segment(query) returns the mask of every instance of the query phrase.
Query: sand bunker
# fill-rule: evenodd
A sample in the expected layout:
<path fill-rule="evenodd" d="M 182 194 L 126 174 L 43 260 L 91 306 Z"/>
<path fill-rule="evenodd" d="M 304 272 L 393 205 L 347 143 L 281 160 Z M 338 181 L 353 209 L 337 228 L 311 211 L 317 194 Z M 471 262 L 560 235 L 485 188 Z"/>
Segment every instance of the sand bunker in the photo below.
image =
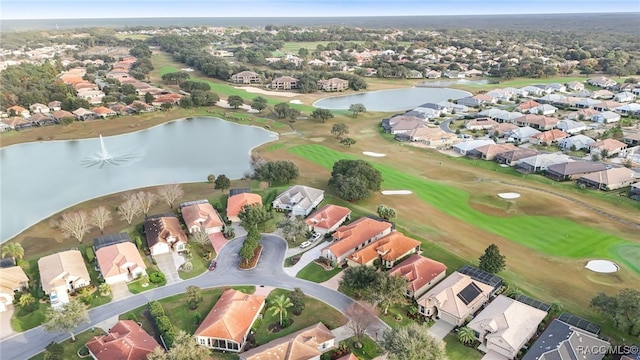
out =
<path fill-rule="evenodd" d="M 293 97 L 301 95 L 297 93 L 281 92 L 273 91 L 269 91 L 253 87 L 236 87 L 234 88 L 244 90 L 250 93 L 256 93 L 266 95 L 276 96 L 283 97 Z"/>
<path fill-rule="evenodd" d="M 363 151 L 365 152 L 361 152 L 365 155 L 375 157 L 383 157 L 387 155 L 385 154 L 379 153 L 367 151 Z"/>
<path fill-rule="evenodd" d="M 503 199 L 516 199 L 520 197 L 521 196 L 519 193 L 515 193 L 511 192 L 509 193 L 499 193 L 498 196 Z"/>
<path fill-rule="evenodd" d="M 289 103 L 296 104 L 302 104 L 302 102 L 301 101 L 296 99 L 297 100 L 290 100 Z"/>
<path fill-rule="evenodd" d="M 412 194 L 412 191 L 408 190 L 385 190 L 380 192 L 384 195 L 405 195 Z"/>
<path fill-rule="evenodd" d="M 613 273 L 618 271 L 619 269 L 618 265 L 608 260 L 591 260 L 586 264 L 585 268 L 598 273 Z"/>

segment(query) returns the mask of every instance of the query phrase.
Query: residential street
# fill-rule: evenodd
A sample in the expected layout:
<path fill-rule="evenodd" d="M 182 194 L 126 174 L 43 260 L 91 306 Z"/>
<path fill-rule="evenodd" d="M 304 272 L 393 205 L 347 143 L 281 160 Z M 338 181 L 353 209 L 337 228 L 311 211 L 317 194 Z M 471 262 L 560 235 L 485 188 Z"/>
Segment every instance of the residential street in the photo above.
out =
<path fill-rule="evenodd" d="M 237 285 L 244 285 L 269 286 L 293 290 L 296 286 L 301 288 L 306 295 L 314 297 L 332 306 L 343 313 L 354 300 L 336 291 L 327 288 L 319 284 L 296 278 L 286 275 L 282 267 L 288 244 L 281 238 L 274 235 L 264 235 L 261 243 L 264 247 L 260 261 L 254 270 L 242 271 L 237 268 L 240 258 L 238 254 L 243 238 L 236 239 L 228 243 L 221 251 L 218 257 L 218 266 L 216 270 L 192 279 L 168 285 L 139 294 L 130 296 L 90 310 L 90 324 L 85 324 L 76 329 L 76 333 L 81 332 L 99 323 L 129 310 L 143 305 L 150 301 L 161 299 L 175 294 L 184 292 L 187 286 L 194 285 L 203 288 Z M 51 333 L 45 332 L 40 326 L 28 331 L 14 335 L 0 342 L 0 356 L 4 359 L 27 359 L 39 353 L 52 341 L 60 342 L 69 337 L 69 334 Z M 389 326 L 379 320 L 367 330 L 374 337 L 376 332 L 380 333 Z"/>

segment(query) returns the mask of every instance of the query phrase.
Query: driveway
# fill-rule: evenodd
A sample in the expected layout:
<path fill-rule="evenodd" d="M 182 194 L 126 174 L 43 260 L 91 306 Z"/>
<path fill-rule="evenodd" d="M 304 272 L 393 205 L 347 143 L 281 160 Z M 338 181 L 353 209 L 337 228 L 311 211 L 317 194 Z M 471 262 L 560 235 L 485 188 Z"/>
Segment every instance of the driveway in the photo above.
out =
<path fill-rule="evenodd" d="M 127 284 L 124 282 L 117 282 L 119 283 L 112 284 L 110 285 L 113 298 L 113 301 L 119 300 L 127 297 L 132 295 L 132 294 L 129 290 Z"/>
<path fill-rule="evenodd" d="M 435 338 L 439 339 L 440 340 L 444 339 L 445 336 L 453 330 L 454 326 L 441 320 L 437 320 L 433 326 L 429 328 L 428 332 L 431 335 Z"/>
<path fill-rule="evenodd" d="M 156 261 L 157 265 L 160 270 L 166 277 L 167 285 L 182 281 L 179 277 L 177 269 L 179 265 L 177 267 L 174 257 L 177 256 L 182 257 L 179 255 L 173 255 L 174 253 L 155 255 L 154 257 Z"/>
<path fill-rule="evenodd" d="M 11 327 L 10 320 L 13 314 L 14 310 L 14 306 L 12 304 L 8 304 L 5 312 L 0 312 L 0 340 L 8 337 L 14 334 L 14 333 Z"/>
<path fill-rule="evenodd" d="M 321 256 L 321 250 L 325 245 L 319 244 L 314 247 L 306 251 L 302 256 L 298 262 L 293 266 L 284 268 L 285 273 L 290 276 L 295 277 L 299 271 L 314 260 Z M 293 256 L 288 254 L 290 253 L 287 252 L 287 256 Z"/>
<path fill-rule="evenodd" d="M 184 292 L 186 287 L 190 285 L 206 288 L 239 285 L 269 286 L 291 290 L 298 287 L 307 295 L 315 298 L 344 313 L 354 300 L 341 293 L 329 289 L 319 284 L 304 280 L 291 277 L 286 274 L 282 267 L 287 248 L 287 244 L 282 238 L 268 234 L 262 236 L 261 244 L 264 248 L 260 261 L 255 269 L 247 271 L 239 270 L 237 266 L 240 260 L 238 252 L 242 244 L 243 237 L 228 242 L 222 250 L 218 259 L 218 266 L 216 270 L 206 272 L 200 276 L 177 283 L 170 283 L 164 286 L 131 296 L 89 310 L 89 323 L 84 324 L 75 329 L 75 333 L 81 332 L 106 320 L 111 319 L 125 311 L 147 304 L 148 302 L 161 299 Z M 60 342 L 68 338 L 70 334 L 64 333 L 49 333 L 44 331 L 42 327 L 38 327 L 13 335 L 0 341 L 0 352 L 2 358 L 13 359 L 28 359 L 38 354 L 52 341 Z M 374 339 L 376 331 L 379 336 L 388 326 L 378 318 L 367 330 L 367 333 Z"/>

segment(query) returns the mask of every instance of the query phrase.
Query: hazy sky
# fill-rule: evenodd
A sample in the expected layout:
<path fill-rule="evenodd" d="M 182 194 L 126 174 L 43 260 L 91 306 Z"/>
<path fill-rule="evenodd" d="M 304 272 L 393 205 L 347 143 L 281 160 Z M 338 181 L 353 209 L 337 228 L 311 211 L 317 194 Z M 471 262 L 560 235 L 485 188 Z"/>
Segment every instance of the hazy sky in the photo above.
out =
<path fill-rule="evenodd" d="M 324 0 L 154 0 L 2 0 L 0 4 L 1 19 L 41 19 L 163 17 L 274 17 L 337 16 L 445 15 L 572 13 L 617 12 L 640 12 L 640 0 L 469 0 Z"/>

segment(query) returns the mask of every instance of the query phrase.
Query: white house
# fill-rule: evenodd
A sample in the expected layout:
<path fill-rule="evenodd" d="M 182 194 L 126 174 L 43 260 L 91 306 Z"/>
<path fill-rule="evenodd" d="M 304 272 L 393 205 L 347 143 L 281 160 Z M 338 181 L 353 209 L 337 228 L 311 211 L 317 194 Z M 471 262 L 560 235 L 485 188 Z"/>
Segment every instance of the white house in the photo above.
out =
<path fill-rule="evenodd" d="M 582 131 L 587 130 L 587 126 L 584 122 L 580 122 L 566 119 L 564 120 L 560 120 L 557 125 L 557 129 L 564 131 L 565 133 L 572 134 L 578 133 Z"/>
<path fill-rule="evenodd" d="M 528 113 L 532 114 L 545 115 L 549 115 L 553 114 L 557 112 L 558 108 L 548 104 L 544 104 L 528 109 Z"/>
<path fill-rule="evenodd" d="M 603 112 L 595 115 L 591 117 L 592 122 L 603 123 L 611 123 L 620 121 L 621 117 L 621 115 L 612 111 L 605 111 Z"/>
<path fill-rule="evenodd" d="M 52 296 L 52 306 L 57 307 L 69 302 L 68 293 L 83 287 L 90 285 L 90 277 L 81 253 L 77 250 L 69 250 L 43 257 L 38 260 L 38 268 L 40 275 L 42 288 L 45 294 Z M 54 293 L 57 297 L 57 303 L 55 299 Z"/>
<path fill-rule="evenodd" d="M 458 152 L 462 155 L 466 155 L 470 151 L 482 146 L 493 144 L 495 144 L 494 140 L 486 139 L 479 139 L 475 140 L 471 140 L 462 142 L 453 146 L 454 151 Z"/>
<path fill-rule="evenodd" d="M 275 198 L 272 204 L 273 208 L 285 211 L 291 211 L 291 215 L 305 217 L 310 214 L 313 209 L 323 201 L 324 197 L 324 191 L 310 187 L 299 185 L 295 185 L 286 190 Z"/>
<path fill-rule="evenodd" d="M 524 126 L 510 131 L 505 134 L 505 138 L 507 138 L 506 142 L 524 142 L 528 141 L 535 135 L 541 133 L 540 131 L 528 126 Z"/>
<path fill-rule="evenodd" d="M 588 150 L 591 145 L 595 143 L 595 140 L 589 137 L 584 135 L 579 134 L 566 138 L 562 139 L 558 141 L 558 146 L 563 150 L 571 150 L 572 148 L 576 150 Z"/>
<path fill-rule="evenodd" d="M 0 268 L 0 312 L 6 311 L 8 306 L 13 304 L 15 292 L 28 288 L 29 279 L 20 266 L 12 266 L 10 267 Z"/>
<path fill-rule="evenodd" d="M 135 244 L 131 242 L 124 242 L 116 244 L 102 247 L 96 250 L 95 254 L 102 276 L 107 284 L 112 284 L 120 282 L 127 282 L 137 278 L 146 274 L 146 266 Z"/>
<path fill-rule="evenodd" d="M 614 95 L 613 100 L 622 103 L 634 101 L 636 97 L 636 95 L 630 92 L 625 91 Z"/>

